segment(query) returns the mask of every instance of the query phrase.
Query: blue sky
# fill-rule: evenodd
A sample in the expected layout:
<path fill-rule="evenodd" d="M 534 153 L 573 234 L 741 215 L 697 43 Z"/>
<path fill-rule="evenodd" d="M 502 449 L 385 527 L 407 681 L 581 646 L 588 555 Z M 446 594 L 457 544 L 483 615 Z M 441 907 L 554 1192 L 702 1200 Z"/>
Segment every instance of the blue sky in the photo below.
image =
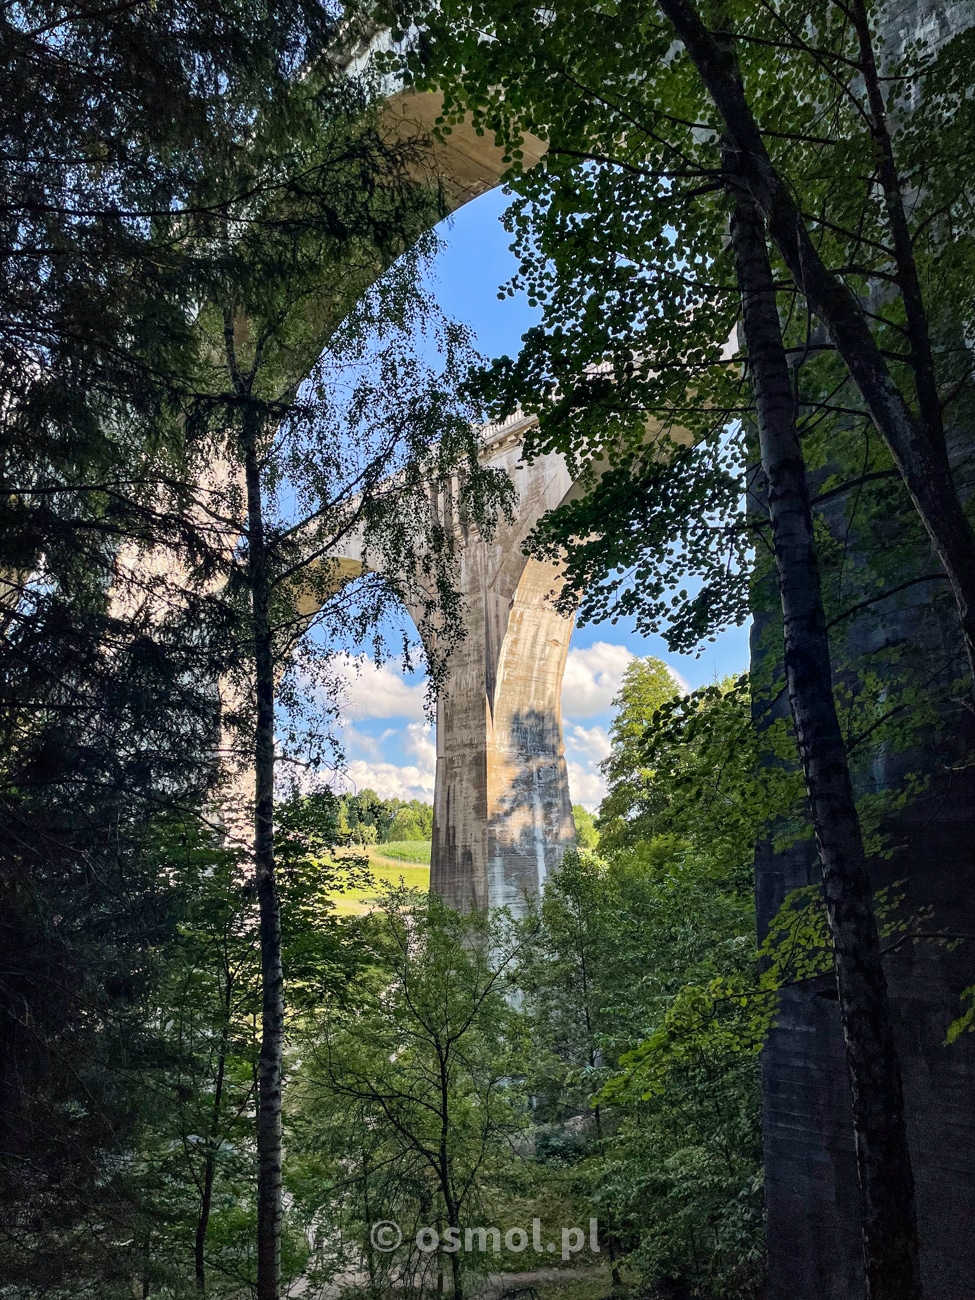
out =
<path fill-rule="evenodd" d="M 687 687 L 694 688 L 748 667 L 747 628 L 730 629 L 698 657 L 671 654 L 660 637 L 643 637 L 621 622 L 597 624 L 576 630 L 570 649 L 562 700 L 566 749 L 573 800 L 595 808 L 603 792 L 597 765 L 608 749 L 607 731 L 611 717 L 610 703 L 630 657 L 653 655 L 665 660 Z M 344 740 L 348 758 L 346 788 L 371 786 L 387 796 L 433 800 L 434 738 L 423 717 L 423 680 L 403 677 L 394 663 L 378 669 L 364 664 L 360 673 L 350 662 L 346 676 L 348 700 Z M 498 288 L 517 269 L 500 219 L 508 200 L 498 189 L 461 208 L 440 230 L 445 244 L 434 265 L 430 286 L 446 313 L 472 326 L 480 352 L 490 357 L 517 352 L 521 335 L 538 317 L 523 297 L 497 299 Z"/>

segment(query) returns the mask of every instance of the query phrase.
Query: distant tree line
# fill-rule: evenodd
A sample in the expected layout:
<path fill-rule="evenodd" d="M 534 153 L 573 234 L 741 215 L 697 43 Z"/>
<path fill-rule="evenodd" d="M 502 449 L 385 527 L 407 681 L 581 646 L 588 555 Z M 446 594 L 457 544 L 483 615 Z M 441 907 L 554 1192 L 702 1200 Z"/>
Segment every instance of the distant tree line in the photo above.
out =
<path fill-rule="evenodd" d="M 433 806 L 418 799 L 402 800 L 396 797 L 382 798 L 373 790 L 367 787 L 355 795 L 344 794 L 338 797 L 338 834 L 350 843 L 362 845 L 395 841 L 428 841 L 432 839 L 433 827 Z"/>

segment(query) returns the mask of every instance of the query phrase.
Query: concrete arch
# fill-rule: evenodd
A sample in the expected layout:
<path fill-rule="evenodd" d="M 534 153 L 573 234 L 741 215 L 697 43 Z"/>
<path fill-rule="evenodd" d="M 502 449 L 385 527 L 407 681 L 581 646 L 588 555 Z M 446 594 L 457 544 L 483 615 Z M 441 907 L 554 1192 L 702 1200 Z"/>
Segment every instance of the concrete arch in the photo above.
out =
<path fill-rule="evenodd" d="M 560 456 L 544 456 L 527 466 L 521 459 L 523 436 L 535 418 L 514 417 L 483 431 L 483 460 L 508 472 L 519 496 L 514 520 L 502 524 L 490 541 L 466 530 L 460 544 L 460 584 L 467 610 L 466 636 L 452 652 L 447 679 L 437 707 L 437 757 L 431 886 L 456 908 L 506 905 L 521 911 L 574 840 L 561 722 L 561 682 L 574 621 L 557 614 L 548 597 L 557 585 L 557 568 L 524 557 L 523 546 L 541 516 L 564 500 L 574 485 Z M 417 166 L 417 179 L 438 186 L 452 212 L 498 185 L 504 172 L 503 153 L 488 135 L 478 135 L 467 121 L 454 126 L 445 139 L 432 133 L 443 102 L 440 94 L 404 89 L 389 95 L 384 115 L 393 137 L 430 142 Z M 352 538 L 346 552 L 333 558 L 335 592 L 363 571 L 361 549 Z M 524 143 L 523 165 L 531 167 L 543 157 L 547 145 L 530 137 Z M 312 616 L 326 592 L 309 593 L 302 612 Z M 369 49 L 350 59 L 350 69 L 370 57 Z M 377 32 L 376 47 L 384 44 L 384 35 Z"/>

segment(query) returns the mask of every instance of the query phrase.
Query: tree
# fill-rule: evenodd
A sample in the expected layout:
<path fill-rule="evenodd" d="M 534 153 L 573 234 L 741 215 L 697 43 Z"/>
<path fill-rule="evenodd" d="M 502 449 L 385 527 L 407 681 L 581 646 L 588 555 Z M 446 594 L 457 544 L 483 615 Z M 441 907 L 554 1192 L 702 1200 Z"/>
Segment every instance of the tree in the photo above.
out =
<path fill-rule="evenodd" d="M 162 866 L 173 875 L 174 934 L 157 954 L 151 1020 L 155 1049 L 131 1077 L 131 1086 L 147 1090 L 150 1099 L 139 1127 L 133 1199 L 144 1252 L 143 1288 L 161 1283 L 178 1289 L 191 1273 L 194 1289 L 202 1295 L 215 1294 L 207 1263 L 238 1287 L 248 1275 L 246 1237 L 233 1233 L 223 1249 L 212 1249 L 213 1220 L 222 1218 L 229 1188 L 246 1189 L 252 1157 L 251 1117 L 258 1052 L 257 1026 L 260 1003 L 259 949 L 253 899 L 248 896 L 246 855 L 221 843 L 221 837 L 195 821 L 159 828 L 157 851 Z M 237 1192 L 235 1209 L 250 1229 L 250 1198 Z"/>
<path fill-rule="evenodd" d="M 2 1247 L 4 1277 L 13 1284 L 85 1295 L 127 1285 L 132 1267 L 126 1169 L 140 1108 L 140 1091 L 119 1084 L 149 1048 L 155 950 L 171 930 L 173 889 L 149 848 L 160 813 L 177 805 L 196 807 L 212 788 L 218 714 L 212 680 L 200 662 L 216 638 L 178 610 L 164 620 L 120 615 L 110 605 L 99 563 L 89 572 L 79 563 L 71 578 L 27 584 L 7 629 L 2 666 L 4 748 L 0 797 L 2 901 L 5 953 L 0 1019 L 9 1084 L 2 1101 L 4 1134 L 0 1186 L 8 1227 Z"/>
<path fill-rule="evenodd" d="M 975 537 L 953 480 L 945 448 L 941 400 L 936 380 L 932 342 L 907 219 L 904 181 L 898 173 L 867 4 L 856 0 L 847 16 L 856 45 L 853 66 L 863 80 L 866 104 L 863 116 L 875 154 L 895 269 L 893 278 L 905 307 L 914 392 L 900 388 L 870 329 L 864 307 L 840 275 L 830 271 L 819 254 L 807 224 L 786 183 L 772 163 L 748 100 L 733 43 L 709 30 L 692 4 L 684 0 L 660 0 L 659 8 L 669 18 L 702 79 L 720 115 L 742 179 L 767 222 L 770 233 L 797 286 L 829 334 L 886 443 L 952 584 L 971 673 L 975 675 L 975 571 Z M 910 407 L 911 396 L 920 404 L 919 417 Z"/>
<path fill-rule="evenodd" d="M 533 935 L 504 915 L 456 914 L 433 895 L 427 899 L 402 888 L 388 891 L 370 921 L 369 942 L 373 968 L 359 985 L 348 1011 L 326 1011 L 301 1089 L 303 1148 L 338 1154 L 340 1170 L 354 1163 L 355 1173 L 336 1189 L 338 1197 L 355 1198 L 363 1233 L 382 1219 L 436 1230 L 441 1243 L 435 1262 L 441 1270 L 449 1254 L 453 1296 L 464 1295 L 464 1232 L 483 1206 L 490 1168 L 504 1162 L 508 1138 L 523 1125 L 527 1101 L 519 1084 L 525 1065 L 521 1018 L 510 998 L 511 978 Z M 424 1266 L 407 1234 L 396 1262 L 404 1262 L 410 1274 Z M 336 1149 L 331 1127 L 345 1131 L 345 1144 Z M 374 1282 L 376 1260 L 366 1258 Z"/>
<path fill-rule="evenodd" d="M 669 1017 L 711 979 L 750 972 L 753 953 L 753 914 L 749 883 L 736 862 L 697 853 L 672 835 L 617 851 L 609 858 L 569 853 L 547 889 L 541 905 L 542 929 L 526 955 L 521 975 L 533 1041 L 532 1091 L 537 1095 L 538 1151 L 560 1155 L 576 1192 L 600 1222 L 601 1238 L 619 1282 L 621 1263 L 638 1273 L 642 1283 L 664 1294 L 752 1295 L 762 1270 L 758 1081 L 754 1051 L 743 1050 L 740 1029 L 747 1014 L 726 1004 L 710 1025 L 674 1036 L 673 1051 L 641 1054 L 644 1041 L 666 1035 Z M 563 1126 L 581 1114 L 590 1120 L 571 1144 Z M 707 827 L 707 804 L 696 805 L 697 821 Z"/>
<path fill-rule="evenodd" d="M 351 423 L 347 431 L 336 428 L 335 415 L 292 410 L 282 432 L 281 417 L 288 393 L 275 393 L 274 350 L 301 325 L 290 317 L 284 304 L 296 303 L 300 312 L 329 267 L 322 257 L 320 229 L 308 244 L 305 216 L 294 235 L 297 271 L 280 304 L 268 304 L 265 288 L 244 313 L 240 304 L 224 314 L 230 419 L 239 411 L 239 451 L 246 484 L 246 568 L 241 575 L 250 606 L 251 634 L 241 682 L 254 693 L 252 758 L 255 777 L 254 856 L 261 925 L 263 1007 L 258 1120 L 258 1297 L 277 1300 L 280 1273 L 282 1124 L 281 1102 L 284 1011 L 280 905 L 274 867 L 275 698 L 283 693 L 293 718 L 301 704 L 295 676 L 295 645 L 313 626 L 360 630 L 375 625 L 393 601 L 407 602 L 431 645 L 433 621 L 438 619 L 441 648 L 448 645 L 458 625 L 451 618 L 452 536 L 429 517 L 430 483 L 444 483 L 463 459 L 466 476 L 461 495 L 472 515 L 489 528 L 491 506 L 485 506 L 484 486 L 491 476 L 480 471 L 471 420 L 450 407 L 462 338 L 447 330 L 445 379 L 433 380 L 394 343 L 379 358 L 378 373 L 361 378 L 350 403 Z M 354 606 L 345 590 L 340 604 L 327 600 L 335 586 L 328 556 L 354 528 L 361 538 L 363 555 L 384 577 L 365 583 L 372 599 Z M 300 522 L 266 517 L 267 494 L 288 478 L 307 513 Z M 398 311 L 420 309 L 405 282 L 416 268 L 407 261 L 381 289 Z M 361 346 L 359 322 L 331 340 L 332 359 Z M 306 679 L 321 650 L 298 660 Z M 374 325 L 383 318 L 376 297 L 372 304 Z M 448 490 L 449 509 L 459 509 L 462 501 Z M 250 344 L 246 363 L 238 340 L 241 334 Z M 392 315 L 392 330 L 402 325 L 402 315 Z"/>
<path fill-rule="evenodd" d="M 404 393 L 397 423 L 381 400 L 365 413 L 365 386 L 358 386 L 342 419 L 323 416 L 321 369 L 309 389 L 318 416 L 305 441 L 292 429 L 281 458 L 268 456 L 284 416 L 298 412 L 294 396 L 330 338 L 333 358 L 354 356 L 374 323 L 367 305 L 339 339 L 335 330 L 364 289 L 441 213 L 437 195 L 415 178 L 419 142 L 388 139 L 370 106 L 376 88 L 339 67 L 349 31 L 339 10 L 312 6 L 284 11 L 174 5 L 148 12 L 33 9 L 36 25 L 5 26 L 3 37 L 15 75 L 7 112 L 11 279 L 4 281 L 15 341 L 3 357 L 11 398 L 4 406 L 5 499 L 14 503 L 20 537 L 5 552 L 6 623 L 13 624 L 48 697 L 32 685 L 10 716 L 18 727 L 26 702 L 43 724 L 70 692 L 88 728 L 94 715 L 65 673 L 51 691 L 50 666 L 79 645 L 71 624 L 85 627 L 88 660 L 103 688 L 124 637 L 198 711 L 185 726 L 171 701 L 168 735 L 155 730 L 126 738 L 140 800 L 197 809 L 215 782 L 221 747 L 247 712 L 245 682 L 257 692 L 251 723 L 257 760 L 256 879 L 264 918 L 266 1019 L 261 1096 L 260 1295 L 276 1295 L 281 999 L 280 921 L 273 874 L 274 676 L 297 631 L 307 630 L 300 602 L 324 599 L 330 582 L 320 551 L 357 528 L 387 574 L 406 575 L 421 622 L 448 602 L 450 582 L 434 546 L 418 559 L 414 539 L 445 532 L 430 516 L 424 485 L 435 461 L 456 468 L 459 437 L 474 467 L 462 491 L 477 517 L 479 473 L 469 419 L 453 414 L 445 387 L 430 390 L 423 410 L 403 371 L 368 392 Z M 376 528 L 375 488 L 391 474 L 399 501 L 413 500 L 394 541 Z M 299 498 L 287 528 L 268 516 L 268 494 L 286 482 Z M 388 286 L 384 323 L 408 313 L 407 297 Z M 237 710 L 215 699 L 219 679 L 238 684 Z M 459 333 L 444 326 L 447 371 L 464 343 Z M 325 452 L 314 481 L 300 471 L 312 447 Z M 54 613 L 45 626 L 34 614 L 35 593 Z M 173 780 L 156 757 L 182 755 Z M 353 444 L 370 414 L 373 443 Z M 429 455 L 425 444 L 433 432 L 447 435 Z M 313 760 L 324 738 L 310 737 Z"/>
<path fill-rule="evenodd" d="M 618 1274 L 621 1264 L 660 1294 L 752 1296 L 763 1272 L 758 1076 L 756 1054 L 764 1033 L 754 1028 L 755 1002 L 735 996 L 756 984 L 752 863 L 756 829 L 767 818 L 773 797 L 780 816 L 795 802 L 795 782 L 764 781 L 745 680 L 659 700 L 671 681 L 638 661 L 616 699 L 614 782 L 600 810 L 600 854 L 570 854 L 549 884 L 540 907 L 542 929 L 526 955 L 521 976 L 532 1033 L 539 1157 L 566 1167 L 563 1174 L 600 1222 L 601 1238 Z M 591 1121 L 571 1138 L 565 1127 L 578 1125 L 580 1112 Z M 767 1026 L 765 998 L 758 1018 Z"/>
<path fill-rule="evenodd" d="M 3 539 L 4 914 L 12 942 L 3 997 L 4 1035 L 24 1087 L 5 1094 L 11 1133 L 23 1132 L 26 1147 L 4 1151 L 4 1190 L 13 1247 L 47 1260 L 45 1285 L 61 1274 L 80 1287 L 105 1287 L 128 1259 L 86 1261 L 83 1252 L 112 1230 L 108 1208 L 119 1181 L 103 1174 L 124 1164 L 133 1101 L 115 1088 L 120 1056 L 140 1050 L 151 983 L 147 950 L 166 925 L 151 825 L 161 812 L 197 813 L 218 782 L 220 713 L 215 684 L 236 659 L 237 611 L 218 594 L 229 527 L 200 484 L 199 426 L 188 414 L 205 387 L 207 291 L 231 272 L 214 230 L 255 228 L 270 195 L 289 203 L 309 178 L 295 174 L 288 133 L 315 120 L 309 79 L 295 67 L 316 57 L 335 34 L 335 13 L 319 7 L 222 6 L 219 2 L 151 8 L 32 5 L 0 30 L 5 77 L 0 164 L 5 178 L 1 466 L 5 515 Z M 48 1098 L 50 1114 L 86 1114 L 86 1125 L 34 1123 Z M 25 1159 L 39 1174 L 24 1183 Z"/>
<path fill-rule="evenodd" d="M 261 993 L 259 918 L 248 853 L 199 819 L 186 818 L 156 827 L 152 853 L 168 886 L 170 927 L 153 952 L 154 972 L 142 1051 L 128 1063 L 124 1076 L 136 1108 L 124 1189 L 132 1234 L 145 1256 L 136 1264 L 146 1287 L 164 1287 L 177 1294 L 232 1295 L 253 1284 L 256 1206 L 252 1175 L 255 1153 L 253 1116 L 260 1045 Z M 288 981 L 292 1034 L 328 1000 L 339 1000 L 360 966 L 355 921 L 337 920 L 334 896 L 361 873 L 346 859 L 335 859 L 335 822 L 319 815 L 326 800 L 285 802 L 278 811 L 277 881 L 283 902 L 282 967 Z M 283 1234 L 288 1276 L 293 1277 L 306 1263 L 307 1248 L 294 1212 Z"/>
<path fill-rule="evenodd" d="M 575 826 L 577 846 L 581 849 L 594 849 L 598 843 L 599 835 L 592 813 L 582 805 L 573 804 L 571 809 Z"/>
<path fill-rule="evenodd" d="M 677 688 L 673 676 L 663 662 L 656 659 L 633 659 L 625 671 L 619 691 L 613 701 L 614 715 L 610 727 L 611 753 L 601 766 L 610 788 L 610 797 L 600 810 L 600 822 L 626 815 L 647 775 L 640 770 L 639 754 L 649 725 L 657 710 L 676 695 Z"/>
<path fill-rule="evenodd" d="M 375 791 L 367 788 L 352 796 L 343 796 L 342 803 L 352 836 L 355 840 L 365 828 L 371 827 L 377 843 L 387 836 L 387 832 L 395 814 L 396 801 L 381 800 Z"/>
<path fill-rule="evenodd" d="M 225 390 L 206 402 L 233 437 L 226 449 L 242 470 L 245 554 L 229 585 L 245 596 L 250 627 L 236 673 L 237 698 L 243 703 L 243 752 L 255 775 L 254 852 L 261 925 L 264 1000 L 259 1108 L 258 1295 L 264 1300 L 277 1296 L 281 1212 L 281 1071 L 284 1025 L 279 903 L 274 876 L 274 792 L 278 722 L 286 721 L 290 744 L 315 757 L 327 743 L 327 720 L 337 709 L 327 665 L 329 650 L 372 632 L 378 653 L 383 652 L 378 627 L 386 613 L 407 605 L 423 638 L 435 679 L 460 628 L 453 576 L 453 529 L 430 513 L 430 488 L 441 484 L 448 519 L 462 511 L 487 530 L 508 485 L 479 464 L 472 412 L 453 397 L 471 360 L 465 331 L 438 318 L 416 289 L 418 267 L 430 244 L 407 254 L 333 334 L 315 375 L 296 395 L 295 362 L 319 338 L 336 271 L 363 249 L 377 248 L 374 258 L 407 244 L 430 209 L 414 196 L 414 182 L 396 172 L 372 192 L 361 187 L 363 168 L 382 169 L 388 148 L 358 95 L 342 91 L 332 117 L 305 147 L 317 187 L 303 189 L 300 207 L 282 209 L 271 240 L 266 216 L 259 240 L 243 240 L 227 255 L 234 266 L 236 295 L 221 310 Z M 436 333 L 442 367 L 436 375 L 414 356 L 408 330 L 422 318 Z M 357 587 L 341 582 L 331 555 L 350 537 L 361 549 L 363 576 Z M 235 517 L 236 485 L 231 477 L 222 513 Z M 318 677 L 319 691 L 309 710 L 308 680 Z M 344 388 L 331 386 L 344 373 Z M 302 735 L 302 716 L 312 727 Z"/>
<path fill-rule="evenodd" d="M 751 689 L 745 677 L 651 704 L 640 721 L 638 698 L 625 700 L 623 690 L 619 695 L 627 725 L 614 732 L 614 749 L 604 766 L 609 789 L 599 811 L 602 852 L 674 836 L 701 852 L 721 856 L 745 878 L 752 872 L 752 850 L 762 825 L 772 818 L 792 815 L 802 792 L 782 767 L 760 762 L 763 752 L 753 727 Z M 764 734 L 765 753 L 773 752 L 776 742 L 786 756 L 791 750 L 791 738 L 781 723 L 774 734 L 769 730 Z"/>
<path fill-rule="evenodd" d="M 384 839 L 392 841 L 404 840 L 427 841 L 432 837 L 433 810 L 432 805 L 424 804 L 418 800 L 413 800 L 406 803 L 398 803 L 394 818 L 387 830 Z"/>
<path fill-rule="evenodd" d="M 791 709 L 822 868 L 853 1105 L 853 1123 L 864 1208 L 862 1230 L 868 1296 L 912 1299 L 921 1293 L 914 1185 L 904 1114 L 903 1091 L 861 828 L 844 744 L 833 695 L 833 672 L 814 541 L 814 526 L 771 265 L 758 209 L 749 196 L 738 196 L 732 215 L 731 237 L 742 296 L 745 339 L 756 398 L 757 421 L 783 615 L 784 657 Z"/>
<path fill-rule="evenodd" d="M 446 124 L 454 113 L 472 110 L 476 127 L 497 132 L 518 174 L 523 132 L 531 131 L 549 143 L 547 171 L 575 169 L 553 214 L 569 236 L 561 265 L 590 263 L 585 213 L 595 199 L 601 211 L 602 290 L 611 312 L 602 322 L 588 314 L 589 342 L 601 337 L 605 346 L 582 361 L 571 333 L 533 331 L 527 355 L 546 359 L 537 392 L 562 389 L 562 442 L 573 442 L 580 460 L 599 451 L 601 428 L 578 420 L 571 439 L 564 417 L 577 401 L 598 399 L 618 417 L 633 397 L 655 396 L 643 409 L 656 415 L 665 382 L 645 384 L 649 365 L 659 380 L 668 340 L 684 343 L 671 364 L 710 388 L 707 369 L 719 363 L 716 332 L 709 341 L 695 328 L 708 318 L 723 228 L 713 225 L 715 193 L 724 188 L 719 140 L 724 133 L 738 155 L 743 181 L 763 212 L 795 293 L 821 322 L 846 368 L 846 375 L 884 440 L 951 582 L 971 669 L 973 663 L 971 558 L 975 543 L 945 455 L 941 408 L 968 385 L 971 367 L 945 315 L 935 327 L 942 225 L 960 194 L 949 159 L 939 148 L 925 154 L 916 133 L 909 131 L 898 171 L 899 137 L 891 129 L 878 67 L 877 13 L 824 3 L 770 6 L 773 35 L 754 6 L 720 5 L 711 31 L 691 0 L 667 0 L 654 11 L 614 4 L 615 23 L 629 34 L 625 44 L 608 39 L 604 8 L 586 3 L 559 8 L 556 21 L 537 22 L 536 16 L 489 3 L 450 7 L 392 6 L 401 24 L 406 10 L 424 34 L 403 56 L 408 73 L 443 87 Z M 948 131 L 958 102 L 957 57 L 970 35 L 960 34 L 957 49 L 931 50 L 922 42 L 897 53 L 896 108 L 903 113 L 931 88 L 927 128 Z M 683 309 L 633 317 L 655 263 L 666 277 L 655 284 Z M 553 287 L 537 248 L 531 259 L 530 292 L 545 301 Z M 674 384 L 668 418 L 684 416 L 688 387 Z M 613 327 L 627 317 L 638 320 L 643 349 Z M 830 115 L 832 133 L 818 132 L 809 119 L 811 102 Z M 519 190 L 540 195 L 547 184 L 518 178 Z M 962 220 L 952 231 L 968 248 L 972 234 Z M 906 189 L 923 196 L 907 217 Z M 800 98 L 782 89 L 800 84 L 810 90 Z M 907 337 L 911 346 L 902 354 L 895 341 Z M 630 443 L 644 441 L 631 423 Z"/>

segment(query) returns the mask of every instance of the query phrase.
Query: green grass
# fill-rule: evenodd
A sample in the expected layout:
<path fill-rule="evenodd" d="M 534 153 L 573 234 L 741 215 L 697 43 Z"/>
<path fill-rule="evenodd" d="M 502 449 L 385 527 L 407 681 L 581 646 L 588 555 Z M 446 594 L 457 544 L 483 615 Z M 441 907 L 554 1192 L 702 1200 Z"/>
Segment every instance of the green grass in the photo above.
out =
<path fill-rule="evenodd" d="M 431 841 L 396 841 L 370 846 L 369 853 L 382 858 L 429 866 L 431 855 Z"/>
<path fill-rule="evenodd" d="M 388 844 L 366 846 L 364 851 L 369 859 L 369 868 L 376 882 L 375 888 L 353 889 L 332 895 L 338 915 L 360 915 L 370 910 L 382 884 L 397 885 L 401 882 L 414 889 L 425 891 L 429 888 L 429 876 L 430 842 L 405 841 Z M 414 858 L 405 860 L 393 857 L 389 852 L 391 850 L 409 850 Z M 355 848 L 354 852 L 363 852 Z"/>

